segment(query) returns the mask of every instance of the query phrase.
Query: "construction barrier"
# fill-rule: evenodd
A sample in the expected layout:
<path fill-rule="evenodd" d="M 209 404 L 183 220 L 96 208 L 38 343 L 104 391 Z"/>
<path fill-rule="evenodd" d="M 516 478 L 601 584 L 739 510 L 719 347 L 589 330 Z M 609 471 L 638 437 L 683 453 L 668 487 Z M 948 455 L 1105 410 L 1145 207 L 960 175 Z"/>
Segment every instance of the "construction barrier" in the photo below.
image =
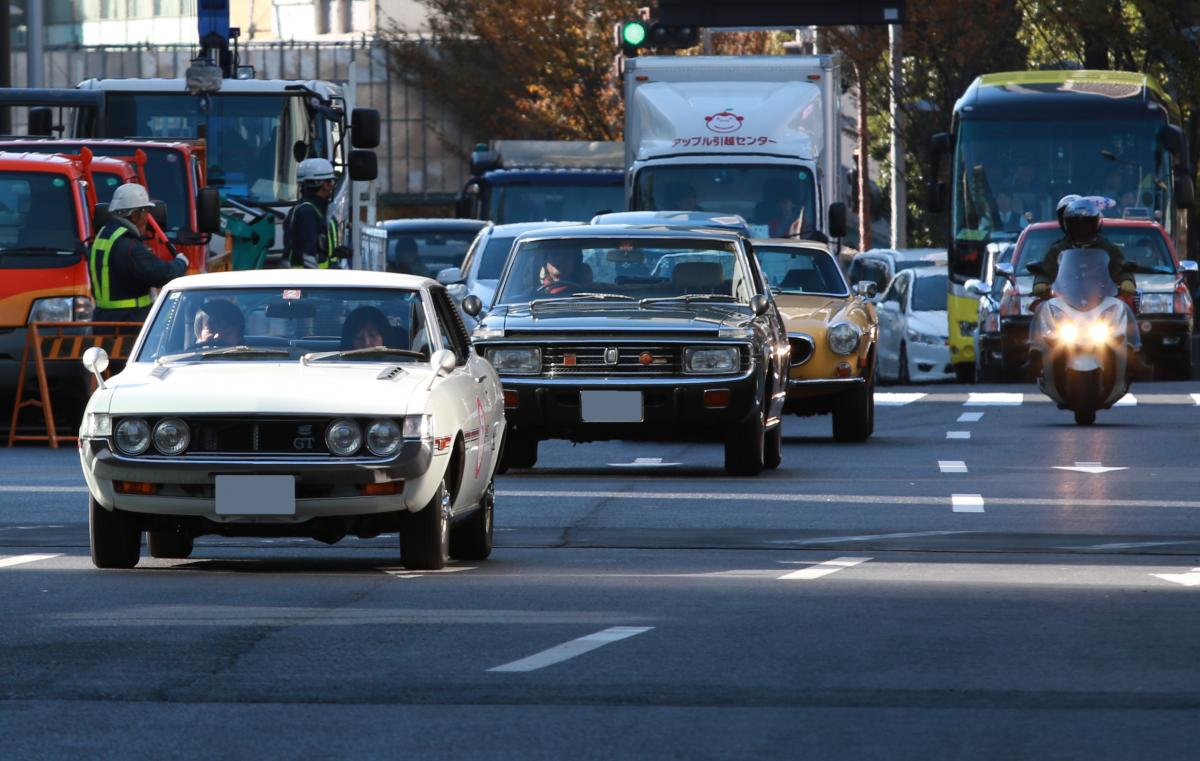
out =
<path fill-rule="evenodd" d="M 46 371 L 46 362 L 67 361 L 80 362 L 84 351 L 92 347 L 102 347 L 108 354 L 111 362 L 122 362 L 128 359 L 129 353 L 142 326 L 140 322 L 42 322 L 29 324 L 22 356 L 7 445 L 11 448 L 16 441 L 48 441 L 51 448 L 57 448 L 61 440 L 78 441 L 78 436 L 57 434 L 52 403 Z M 46 430 L 46 435 L 18 435 L 17 428 L 20 411 L 28 406 L 42 409 Z M 25 399 L 26 382 L 30 363 L 35 369 L 38 395 Z M 103 328 L 98 334 L 96 328 Z"/>

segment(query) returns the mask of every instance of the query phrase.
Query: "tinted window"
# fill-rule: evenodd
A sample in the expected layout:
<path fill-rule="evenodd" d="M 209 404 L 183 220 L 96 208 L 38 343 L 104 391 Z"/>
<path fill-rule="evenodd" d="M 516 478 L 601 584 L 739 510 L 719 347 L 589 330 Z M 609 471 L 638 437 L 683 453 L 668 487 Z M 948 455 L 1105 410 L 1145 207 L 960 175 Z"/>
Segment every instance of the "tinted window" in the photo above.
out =
<path fill-rule="evenodd" d="M 460 265 L 475 236 L 473 232 L 431 232 L 391 232 L 388 239 L 387 260 L 388 271 L 432 277 L 440 270 Z"/>
<path fill-rule="evenodd" d="M 74 185 L 63 175 L 40 172 L 1 172 L 0 177 L 0 254 L 25 249 L 46 249 L 50 255 L 58 251 L 74 252 L 76 244 L 77 227 L 73 199 Z"/>
<path fill-rule="evenodd" d="M 790 247 L 773 247 L 760 244 L 755 247 L 756 257 L 771 287 L 785 293 L 814 293 L 847 295 L 847 290 L 838 266 L 830 256 L 821 252 Z"/>
<path fill-rule="evenodd" d="M 1174 262 L 1164 239 L 1156 228 L 1140 227 L 1120 227 L 1108 224 L 1102 231 L 1102 235 L 1120 248 L 1126 260 L 1137 264 L 1140 272 L 1158 272 L 1172 275 L 1175 271 Z M 1017 275 L 1032 276 L 1028 269 L 1029 262 L 1042 262 L 1051 245 L 1062 236 L 1057 227 L 1029 231 L 1019 253 L 1019 259 L 1016 269 Z"/>
<path fill-rule="evenodd" d="M 482 253 L 477 278 L 481 280 L 499 279 L 513 245 L 514 237 L 500 236 L 493 236 L 488 239 Z"/>
<path fill-rule="evenodd" d="M 916 278 L 913 288 L 912 304 L 911 311 L 943 311 L 947 309 L 948 291 L 948 277 L 943 275 Z"/>

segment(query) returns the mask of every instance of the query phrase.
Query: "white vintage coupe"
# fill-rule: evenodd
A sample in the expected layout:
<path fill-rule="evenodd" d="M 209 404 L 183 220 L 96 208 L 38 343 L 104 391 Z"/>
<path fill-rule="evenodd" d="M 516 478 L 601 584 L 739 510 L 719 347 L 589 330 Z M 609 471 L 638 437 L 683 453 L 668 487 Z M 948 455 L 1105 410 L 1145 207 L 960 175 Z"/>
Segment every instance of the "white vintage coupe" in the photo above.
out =
<path fill-rule="evenodd" d="M 89 490 L 91 554 L 97 568 L 131 568 L 139 561 L 142 533 L 147 531 L 150 554 L 157 558 L 188 558 L 196 536 L 311 537 L 332 544 L 348 534 L 365 537 L 400 531 L 400 563 L 414 569 L 439 569 L 452 557 L 476 560 L 489 556 L 492 543 L 493 475 L 504 432 L 503 391 L 493 367 L 474 352 L 462 321 L 444 287 L 427 278 L 335 270 L 265 270 L 200 275 L 172 280 L 160 294 L 122 372 L 101 382 L 86 407 L 78 449 Z M 99 378 L 109 361 L 102 349 L 91 348 L 83 362 Z"/>

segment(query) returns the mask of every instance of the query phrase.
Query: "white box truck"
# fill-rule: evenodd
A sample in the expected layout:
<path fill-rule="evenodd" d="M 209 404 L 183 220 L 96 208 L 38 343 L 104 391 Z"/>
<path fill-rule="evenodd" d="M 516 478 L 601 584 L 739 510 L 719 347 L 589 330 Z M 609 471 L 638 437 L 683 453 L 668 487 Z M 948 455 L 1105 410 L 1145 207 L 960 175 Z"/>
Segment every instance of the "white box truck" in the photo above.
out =
<path fill-rule="evenodd" d="M 749 222 L 756 237 L 842 237 L 846 227 L 845 185 L 841 165 L 840 107 L 841 73 L 839 57 L 830 55 L 785 56 L 646 56 L 625 60 L 625 143 L 627 208 L 631 210 L 698 210 L 739 214 Z"/>

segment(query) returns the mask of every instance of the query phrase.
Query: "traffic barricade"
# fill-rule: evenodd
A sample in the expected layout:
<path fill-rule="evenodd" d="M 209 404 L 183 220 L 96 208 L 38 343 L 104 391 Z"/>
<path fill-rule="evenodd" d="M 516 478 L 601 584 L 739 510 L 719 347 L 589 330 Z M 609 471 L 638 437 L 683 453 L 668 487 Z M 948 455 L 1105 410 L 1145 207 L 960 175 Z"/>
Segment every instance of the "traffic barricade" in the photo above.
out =
<path fill-rule="evenodd" d="M 71 361 L 80 363 L 84 350 L 93 347 L 103 348 L 114 362 L 127 360 L 131 349 L 142 326 L 140 322 L 90 322 L 39 322 L 30 324 L 22 356 L 7 445 L 11 448 L 16 441 L 48 441 L 51 448 L 57 448 L 60 441 L 76 441 L 79 437 L 72 435 L 58 435 L 56 426 L 46 369 L 46 362 Z M 47 434 L 18 434 L 18 421 L 21 410 L 29 407 L 41 408 Z M 24 398 L 30 364 L 36 373 L 36 397 L 31 390 L 30 398 Z M 104 329 L 97 334 L 96 328 Z"/>

